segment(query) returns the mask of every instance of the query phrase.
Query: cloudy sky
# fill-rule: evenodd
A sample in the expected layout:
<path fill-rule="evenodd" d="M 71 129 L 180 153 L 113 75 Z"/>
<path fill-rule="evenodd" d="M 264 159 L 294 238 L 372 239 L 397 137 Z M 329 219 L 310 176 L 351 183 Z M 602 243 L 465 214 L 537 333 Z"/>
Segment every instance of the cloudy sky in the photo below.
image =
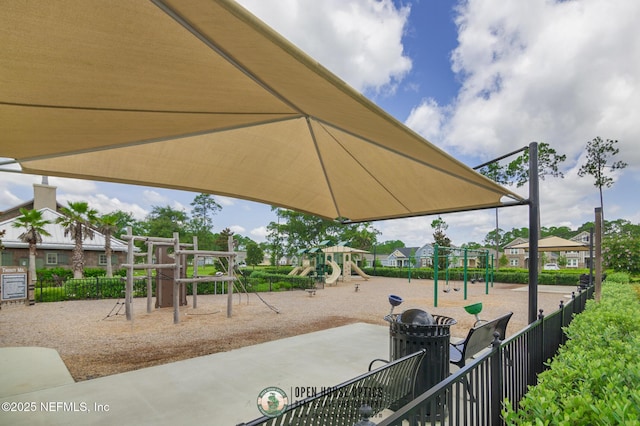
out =
<path fill-rule="evenodd" d="M 472 167 L 527 145 L 532 141 L 545 142 L 568 159 L 562 166 L 564 179 L 548 178 L 540 182 L 542 226 L 576 226 L 593 219 L 595 207 L 599 205 L 598 192 L 591 177 L 577 177 L 587 142 L 598 136 L 618 140 L 618 158 L 628 163 L 627 169 L 612 175 L 616 183 L 603 193 L 606 219 L 623 218 L 640 224 L 639 198 L 634 195 L 640 183 L 640 33 L 635 28 L 640 20 L 640 2 L 625 0 L 472 0 L 468 1 L 386 0 L 240 0 L 245 7 L 381 107 L 433 143 Z M 102 213 L 118 210 L 130 211 L 140 220 L 155 206 L 170 206 L 188 211 L 195 193 L 50 177 L 50 183 L 58 187 L 58 201 L 87 201 Z M 215 232 L 226 227 L 263 242 L 266 225 L 275 218 L 269 206 L 225 197 L 215 197 L 224 209 L 215 217 Z M 449 227 L 447 232 L 455 244 L 481 240 L 495 225 L 494 211 L 443 215 Z M 411 246 L 432 241 L 431 217 L 375 222 L 374 226 L 382 232 L 381 241 L 399 239 Z M 32 185 L 42 177 L 0 172 L 0 211 L 33 198 Z M 500 227 L 506 230 L 529 226 L 526 206 L 500 210 Z M 527 187 L 514 190 L 526 195 Z"/>

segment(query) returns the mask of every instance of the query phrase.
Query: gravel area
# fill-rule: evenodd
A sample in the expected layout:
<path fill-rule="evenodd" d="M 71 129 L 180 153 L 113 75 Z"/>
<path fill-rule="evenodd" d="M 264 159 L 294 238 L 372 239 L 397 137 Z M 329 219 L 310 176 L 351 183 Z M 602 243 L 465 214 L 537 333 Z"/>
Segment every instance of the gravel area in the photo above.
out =
<path fill-rule="evenodd" d="M 387 298 L 389 294 L 400 295 L 405 301 L 393 312 L 401 312 L 410 308 L 421 308 L 433 314 L 456 318 L 457 324 L 451 327 L 452 336 L 463 338 L 476 319 L 462 308 L 476 302 L 484 303 L 480 318 L 491 319 L 509 311 L 514 312 L 507 331 L 507 337 L 525 327 L 528 321 L 528 293 L 524 285 L 496 284 L 485 294 L 485 283 L 468 284 L 466 301 L 463 289 L 446 292 L 442 292 L 442 282 L 438 294 L 438 307 L 434 307 L 433 281 L 374 277 L 367 281 L 355 277 L 352 282 L 342 282 L 317 291 L 314 297 L 303 291 L 260 293 L 264 300 L 278 309 L 279 313 L 274 312 L 254 294 L 233 295 L 233 317 L 227 319 L 227 295 L 202 295 L 197 297 L 198 309 L 191 308 L 192 298 L 188 297 L 189 306 L 180 307 L 180 324 L 173 324 L 173 308 L 156 309 L 150 313 L 146 313 L 146 298 L 134 298 L 133 321 L 126 321 L 124 306 L 113 300 L 72 301 L 51 303 L 39 303 L 34 306 L 16 305 L 3 306 L 0 312 L 0 347 L 33 346 L 57 349 L 76 382 L 228 350 L 263 342 L 358 322 L 387 325 L 383 318 L 391 310 Z M 548 314 L 556 310 L 560 302 L 569 298 L 572 287 L 546 289 L 540 289 L 537 306 Z"/>

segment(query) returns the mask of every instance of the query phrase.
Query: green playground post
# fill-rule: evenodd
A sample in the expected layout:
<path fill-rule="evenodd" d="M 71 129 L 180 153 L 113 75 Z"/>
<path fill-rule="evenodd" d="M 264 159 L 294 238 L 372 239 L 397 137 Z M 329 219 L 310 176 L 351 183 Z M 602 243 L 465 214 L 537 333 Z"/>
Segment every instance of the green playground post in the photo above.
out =
<path fill-rule="evenodd" d="M 468 279 L 467 270 L 467 264 L 468 256 L 467 247 L 465 247 L 464 250 L 464 270 L 463 274 L 464 284 L 464 300 L 467 300 L 467 277 Z"/>
<path fill-rule="evenodd" d="M 437 307 L 438 301 L 438 266 L 439 260 L 438 249 L 438 245 L 434 243 L 434 307 Z"/>
<path fill-rule="evenodd" d="M 489 294 L 489 252 L 490 251 L 486 250 L 486 256 L 487 262 L 486 260 L 485 275 L 485 293 L 488 294 Z"/>

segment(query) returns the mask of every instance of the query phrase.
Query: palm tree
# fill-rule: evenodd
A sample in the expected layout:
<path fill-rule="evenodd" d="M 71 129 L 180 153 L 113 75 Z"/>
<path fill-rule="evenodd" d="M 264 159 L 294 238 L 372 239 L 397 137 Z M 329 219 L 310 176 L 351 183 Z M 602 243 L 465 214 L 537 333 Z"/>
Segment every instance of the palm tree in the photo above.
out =
<path fill-rule="evenodd" d="M 97 221 L 98 230 L 104 235 L 105 239 L 106 270 L 107 279 L 113 277 L 113 271 L 111 259 L 112 254 L 111 243 L 111 238 L 113 234 L 119 230 L 119 217 L 115 214 L 111 213 L 100 216 Z"/>
<path fill-rule="evenodd" d="M 75 243 L 72 255 L 72 267 L 74 274 L 74 278 L 83 278 L 84 274 L 84 261 L 83 240 L 86 238 L 93 239 L 94 235 L 94 231 L 92 227 L 96 220 L 97 210 L 90 209 L 87 202 L 68 202 L 68 207 L 62 207 L 60 211 L 64 216 L 57 219 L 55 223 L 60 224 L 64 227 L 64 236 L 71 236 Z"/>
<path fill-rule="evenodd" d="M 51 235 L 46 231 L 45 226 L 51 223 L 49 220 L 44 219 L 42 211 L 20 208 L 20 212 L 22 216 L 18 217 L 12 225 L 16 228 L 24 228 L 26 231 L 17 237 L 23 242 L 28 244 L 29 248 L 29 263 L 28 267 L 29 275 L 32 284 L 36 282 L 37 278 L 36 273 L 36 245 L 42 242 L 42 236 L 47 236 Z"/>

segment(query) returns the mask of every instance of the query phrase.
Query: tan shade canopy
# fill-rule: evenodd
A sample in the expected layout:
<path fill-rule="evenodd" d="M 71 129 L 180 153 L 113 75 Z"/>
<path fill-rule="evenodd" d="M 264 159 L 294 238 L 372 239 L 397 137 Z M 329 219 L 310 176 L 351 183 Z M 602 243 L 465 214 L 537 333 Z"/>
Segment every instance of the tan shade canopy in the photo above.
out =
<path fill-rule="evenodd" d="M 545 252 L 568 251 L 588 251 L 590 250 L 589 246 L 575 241 L 569 240 L 554 236 L 551 236 L 538 240 L 538 252 Z M 529 249 L 529 242 L 513 245 L 509 248 L 520 249 Z"/>
<path fill-rule="evenodd" d="M 234 2 L 227 0 L 109 1 L 79 0 L 75 1 L 6 1 L 0 14 L 0 156 L 16 160 L 24 172 L 163 187 L 232 196 L 298 210 L 331 219 L 340 217 L 361 221 L 500 206 L 502 196 L 521 198 L 483 177 L 423 139 L 362 96 Z"/>

